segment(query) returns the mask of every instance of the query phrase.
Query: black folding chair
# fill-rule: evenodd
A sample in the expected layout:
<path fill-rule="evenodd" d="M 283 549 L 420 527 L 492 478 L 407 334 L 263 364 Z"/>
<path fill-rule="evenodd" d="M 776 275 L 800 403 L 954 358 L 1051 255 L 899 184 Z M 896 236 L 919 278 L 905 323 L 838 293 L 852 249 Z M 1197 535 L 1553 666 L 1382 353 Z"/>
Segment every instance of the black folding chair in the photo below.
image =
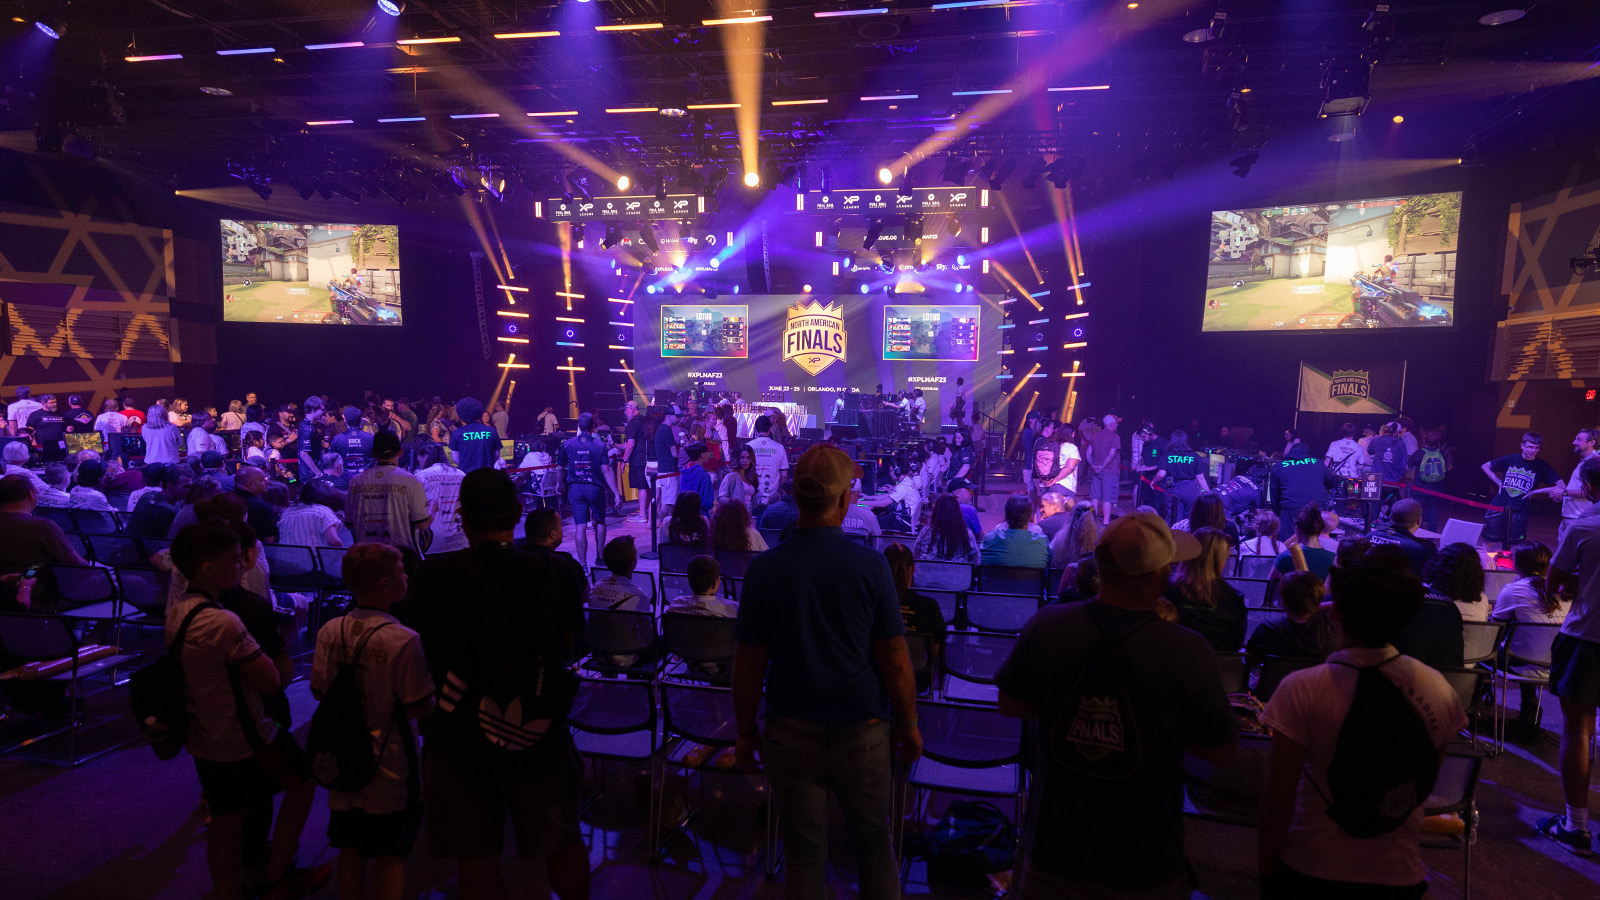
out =
<path fill-rule="evenodd" d="M 998 703 L 998 690 L 995 686 L 995 675 L 1014 645 L 1017 636 L 1010 634 L 998 634 L 979 632 L 953 631 L 947 634 L 944 655 L 944 683 L 941 693 L 944 699 L 989 704 Z"/>
<path fill-rule="evenodd" d="M 976 589 L 989 594 L 1007 594 L 1033 597 L 1041 600 L 1045 595 L 1045 579 L 1046 569 L 1040 568 L 986 565 L 979 565 L 976 570 Z"/>
<path fill-rule="evenodd" d="M 64 507 L 54 507 L 38 506 L 34 511 L 34 515 L 54 522 L 65 531 L 79 531 L 78 525 L 73 516 L 72 510 Z"/>
<path fill-rule="evenodd" d="M 917 701 L 918 727 L 923 739 L 923 754 L 912 766 L 906 779 L 906 788 L 915 792 L 909 801 L 902 795 L 894 821 L 903 821 L 909 810 L 916 822 L 926 819 L 925 804 L 933 792 L 983 797 L 1010 798 L 1013 804 L 1012 828 L 1014 832 L 1022 818 L 1025 779 L 1021 759 L 1022 721 L 1002 715 L 992 707 L 922 700 Z"/>
<path fill-rule="evenodd" d="M 124 567 L 149 567 L 149 556 L 138 538 L 124 534 L 98 533 L 84 533 L 82 537 L 89 550 L 91 560 L 99 564 L 117 568 Z"/>
<path fill-rule="evenodd" d="M 271 587 L 276 590 L 290 592 L 315 592 L 324 586 L 325 580 L 312 547 L 280 544 L 263 544 Z"/>
<path fill-rule="evenodd" d="M 986 593 L 973 591 L 966 594 L 966 622 L 981 631 L 1009 633 L 1019 633 L 1025 624 L 1040 609 L 1040 602 L 1037 596 Z"/>
<path fill-rule="evenodd" d="M 913 587 L 953 591 L 966 591 L 972 587 L 975 567 L 971 563 L 926 559 L 919 559 L 914 562 Z"/>
<path fill-rule="evenodd" d="M 668 669 L 666 674 L 672 677 L 723 685 L 730 683 L 733 658 L 737 647 L 736 620 L 732 618 L 679 613 L 668 613 L 661 616 L 665 654 L 681 661 L 682 667 Z"/>
<path fill-rule="evenodd" d="M 698 555 L 709 555 L 709 549 L 699 545 L 663 544 L 658 546 L 659 561 L 659 572 L 680 574 L 686 573 L 689 560 Z"/>
<path fill-rule="evenodd" d="M 112 623 L 121 616 L 120 596 L 115 579 L 109 569 L 93 566 L 50 565 L 47 570 L 55 590 L 55 613 L 78 622 Z"/>
<path fill-rule="evenodd" d="M 608 675 L 624 675 L 647 678 L 653 675 L 661 662 L 654 617 L 650 611 L 587 609 L 584 639 L 589 655 L 580 664 L 582 669 Z"/>
<path fill-rule="evenodd" d="M 580 680 L 579 689 L 568 718 L 579 754 L 594 763 L 596 794 L 584 805 L 587 810 L 606 788 L 605 763 L 609 761 L 645 762 L 652 779 L 649 794 L 649 817 L 647 821 L 647 846 L 654 846 L 656 822 L 654 771 L 654 758 L 660 747 L 657 704 L 654 686 L 647 680 L 596 678 L 585 677 Z"/>
<path fill-rule="evenodd" d="M 120 516 L 113 511 L 95 510 L 78 508 L 71 511 L 80 531 L 98 533 L 118 533 L 122 531 L 122 521 Z"/>
<path fill-rule="evenodd" d="M 31 747 L 65 733 L 68 737 L 65 762 L 74 767 L 140 739 L 138 730 L 116 742 L 83 755 L 78 752 L 79 733 L 93 727 L 120 720 L 132 725 L 131 717 L 124 713 L 87 719 L 84 714 L 85 695 L 82 685 L 91 677 L 124 665 L 134 659 L 135 655 L 119 653 L 80 663 L 78 656 L 80 645 L 72 619 L 63 616 L 22 613 L 0 613 L 0 643 L 9 655 L 23 663 L 71 659 L 71 667 L 45 678 L 47 682 L 66 685 L 71 711 L 66 724 L 52 727 L 47 723 L 44 730 L 0 749 L 0 755 Z"/>

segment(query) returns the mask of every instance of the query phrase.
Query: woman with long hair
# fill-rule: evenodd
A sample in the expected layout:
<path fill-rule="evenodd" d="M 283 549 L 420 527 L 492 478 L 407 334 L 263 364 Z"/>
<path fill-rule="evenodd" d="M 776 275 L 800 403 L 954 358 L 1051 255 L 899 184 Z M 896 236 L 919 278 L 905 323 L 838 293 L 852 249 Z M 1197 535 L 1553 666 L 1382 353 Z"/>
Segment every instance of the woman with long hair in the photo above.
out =
<path fill-rule="evenodd" d="M 1423 567 L 1421 578 L 1433 599 L 1449 600 L 1455 604 L 1463 621 L 1482 622 L 1488 620 L 1490 605 L 1484 592 L 1485 580 L 1482 564 L 1476 548 L 1461 541 L 1441 547 Z"/>
<path fill-rule="evenodd" d="M 661 525 L 660 543 L 686 545 L 707 546 L 709 526 L 702 512 L 701 500 L 696 492 L 690 491 L 678 494 L 671 513 Z"/>
<path fill-rule="evenodd" d="M 149 408 L 145 422 L 140 428 L 140 434 L 145 443 L 145 464 L 159 463 L 174 464 L 178 462 L 178 441 L 179 429 L 170 423 L 165 405 L 159 402 Z"/>
<path fill-rule="evenodd" d="M 243 402 L 237 399 L 229 401 L 227 411 L 220 416 L 219 431 L 237 431 L 242 427 L 245 421 L 245 412 Z"/>
<path fill-rule="evenodd" d="M 1202 528 L 1194 535 L 1202 547 L 1197 558 L 1178 563 L 1165 596 L 1178 609 L 1179 623 L 1203 635 L 1217 652 L 1239 652 L 1245 640 L 1247 619 L 1243 596 L 1223 579 L 1223 568 L 1228 558 L 1229 546 L 1226 534 L 1216 528 Z"/>
<path fill-rule="evenodd" d="M 772 414 L 770 436 L 775 442 L 785 446 L 791 441 L 792 435 L 788 427 L 786 415 L 780 410 L 775 410 Z"/>
<path fill-rule="evenodd" d="M 1241 556 L 1266 556 L 1275 557 L 1287 549 L 1285 544 L 1278 539 L 1282 526 L 1279 514 L 1267 509 L 1262 509 L 1257 511 L 1252 528 L 1252 536 L 1241 544 L 1239 551 Z"/>
<path fill-rule="evenodd" d="M 1201 528 L 1214 528 L 1224 532 L 1229 538 L 1231 544 L 1238 544 L 1237 527 L 1228 519 L 1221 494 L 1216 491 L 1206 491 L 1196 497 L 1186 520 L 1181 520 L 1173 525 L 1174 530 L 1187 531 L 1192 534 L 1197 532 Z"/>
<path fill-rule="evenodd" d="M 896 541 L 885 548 L 884 555 L 889 564 L 895 585 L 906 635 L 927 635 L 930 642 L 928 664 L 917 676 L 917 689 L 920 694 L 930 688 L 933 665 L 941 655 L 946 638 L 947 624 L 937 602 L 913 588 L 916 564 L 912 551 L 903 544 Z"/>
<path fill-rule="evenodd" d="M 717 489 L 717 503 L 733 500 L 737 500 L 749 506 L 756 490 L 758 476 L 756 470 L 754 450 L 747 446 L 739 449 L 736 464 L 729 467 Z"/>
<path fill-rule="evenodd" d="M 714 510 L 706 545 L 713 551 L 733 551 L 738 552 L 761 551 L 768 549 L 764 539 L 754 525 L 748 507 L 742 500 L 732 499 L 721 504 Z"/>
<path fill-rule="evenodd" d="M 1564 622 L 1570 610 L 1570 601 L 1546 589 L 1545 579 L 1552 554 L 1549 547 L 1537 541 L 1524 541 L 1512 547 L 1513 566 L 1519 578 L 1500 590 L 1489 620 L 1546 625 L 1556 625 Z M 1521 684 L 1522 697 L 1517 720 L 1507 726 L 1506 738 L 1521 743 L 1535 743 L 1542 738 L 1538 725 L 1538 685 L 1525 682 Z M 1549 677 L 1549 670 L 1538 665 L 1518 664 L 1513 660 L 1501 660 L 1502 665 L 1508 664 L 1511 672 L 1528 678 L 1545 679 Z"/>
<path fill-rule="evenodd" d="M 1064 568 L 1091 554 L 1098 543 L 1102 529 L 1094 515 L 1093 504 L 1082 503 L 1073 508 L 1067 525 L 1058 530 L 1051 542 L 1051 567 Z"/>
<path fill-rule="evenodd" d="M 1308 570 L 1325 580 L 1336 559 L 1335 552 L 1323 546 L 1323 538 L 1329 530 L 1327 521 L 1320 506 L 1314 503 L 1301 509 L 1295 520 L 1295 538 L 1276 559 L 1271 580 L 1276 580 L 1294 570 Z"/>
<path fill-rule="evenodd" d="M 912 549 L 916 559 L 962 562 L 977 564 L 980 559 L 980 552 L 975 538 L 962 513 L 958 502 L 952 494 L 941 494 L 934 500 L 929 523 L 920 530 L 913 542 Z M 965 584 L 955 589 L 965 590 L 970 584 Z"/>

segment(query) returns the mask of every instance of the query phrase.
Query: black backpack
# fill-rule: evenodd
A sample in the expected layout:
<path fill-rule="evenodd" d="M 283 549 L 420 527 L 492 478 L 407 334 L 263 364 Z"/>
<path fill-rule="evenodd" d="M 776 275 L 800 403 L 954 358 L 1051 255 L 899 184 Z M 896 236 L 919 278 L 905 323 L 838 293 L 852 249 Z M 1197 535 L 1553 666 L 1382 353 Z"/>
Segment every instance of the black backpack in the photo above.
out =
<path fill-rule="evenodd" d="M 1396 655 L 1376 666 L 1360 667 L 1334 662 L 1357 670 L 1358 678 L 1350 709 L 1339 731 L 1328 772 L 1326 793 L 1307 772 L 1307 777 L 1327 804 L 1327 814 L 1347 833 L 1358 838 L 1370 838 L 1390 833 L 1405 823 L 1413 811 L 1428 798 L 1439 774 L 1440 755 L 1417 708 L 1398 686 L 1379 670 L 1400 656 Z"/>
<path fill-rule="evenodd" d="M 129 696 L 135 720 L 142 725 L 146 740 L 160 759 L 172 759 L 184 748 L 192 721 L 187 705 L 186 679 L 181 660 L 181 652 L 187 632 L 196 615 L 206 609 L 221 609 L 216 602 L 199 603 L 186 614 L 173 642 L 159 659 L 131 675 L 129 679 Z"/>
<path fill-rule="evenodd" d="M 1142 740 L 1132 695 L 1127 688 L 1133 672 L 1123 644 L 1134 634 L 1159 620 L 1153 615 L 1115 638 L 1107 637 L 1091 609 L 1088 615 L 1100 634 L 1085 663 L 1057 709 L 1045 737 L 1050 758 L 1058 765 L 1074 773 L 1102 780 L 1122 780 L 1138 774 L 1142 764 Z"/>
<path fill-rule="evenodd" d="M 552 736 L 563 735 L 578 688 L 578 678 L 566 664 L 565 653 L 551 646 L 530 648 L 528 641 L 546 636 L 550 629 L 534 596 L 549 589 L 549 585 L 518 585 L 519 595 L 510 596 L 479 570 L 481 546 L 452 556 L 467 568 L 459 582 L 460 614 L 473 616 L 474 647 L 453 661 L 439 687 L 439 712 L 446 720 L 433 737 L 456 770 L 472 772 L 488 778 L 522 779 L 534 775 Z"/>
<path fill-rule="evenodd" d="M 311 719 L 305 748 L 312 761 L 312 773 L 318 783 L 330 790 L 350 792 L 359 791 L 370 782 L 378 767 L 379 755 L 375 750 L 356 667 L 361 655 L 374 634 L 393 623 L 382 622 L 367 632 L 352 656 L 348 649 L 348 626 L 341 630 L 344 659 Z"/>
<path fill-rule="evenodd" d="M 988 802 L 955 800 L 949 803 L 943 816 L 923 841 L 928 863 L 928 874 L 931 881 L 977 888 L 985 887 L 989 873 L 1011 869 L 1015 862 L 1016 841 L 1011 821 L 997 808 Z"/>

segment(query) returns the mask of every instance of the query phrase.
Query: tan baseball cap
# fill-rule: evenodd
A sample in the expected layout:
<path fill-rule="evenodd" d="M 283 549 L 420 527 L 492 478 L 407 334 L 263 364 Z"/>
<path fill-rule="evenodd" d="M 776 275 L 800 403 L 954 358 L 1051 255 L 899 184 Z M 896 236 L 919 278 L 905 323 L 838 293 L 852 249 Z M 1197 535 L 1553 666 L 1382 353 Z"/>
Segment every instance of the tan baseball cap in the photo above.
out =
<path fill-rule="evenodd" d="M 804 452 L 796 463 L 793 471 L 794 493 L 797 500 L 820 500 L 836 498 L 850 489 L 853 481 L 863 476 L 862 468 L 842 450 L 830 444 L 816 444 Z"/>
<path fill-rule="evenodd" d="M 1172 562 L 1197 558 L 1201 544 L 1187 532 L 1173 532 L 1161 517 L 1152 513 L 1136 512 L 1116 519 L 1105 529 L 1095 550 L 1097 560 L 1104 571 L 1130 576 L 1149 574 Z"/>

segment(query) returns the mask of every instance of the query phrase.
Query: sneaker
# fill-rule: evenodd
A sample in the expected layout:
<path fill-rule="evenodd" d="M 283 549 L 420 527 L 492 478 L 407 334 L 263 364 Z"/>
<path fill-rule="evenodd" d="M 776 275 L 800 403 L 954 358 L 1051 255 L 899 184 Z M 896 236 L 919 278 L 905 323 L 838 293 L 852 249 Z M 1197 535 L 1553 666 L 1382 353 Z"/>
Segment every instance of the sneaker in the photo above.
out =
<path fill-rule="evenodd" d="M 264 900 L 295 900 L 311 895 L 326 885 L 332 879 L 332 866 L 323 865 L 310 868 L 293 868 L 261 895 Z"/>
<path fill-rule="evenodd" d="M 627 516 L 626 522 L 644 524 L 649 522 L 647 517 L 640 515 Z"/>
<path fill-rule="evenodd" d="M 1536 824 L 1536 830 L 1542 835 L 1560 844 L 1570 851 L 1581 856 L 1591 856 L 1591 838 L 1589 832 L 1569 829 L 1565 826 L 1565 814 L 1556 814 L 1539 819 Z"/>

